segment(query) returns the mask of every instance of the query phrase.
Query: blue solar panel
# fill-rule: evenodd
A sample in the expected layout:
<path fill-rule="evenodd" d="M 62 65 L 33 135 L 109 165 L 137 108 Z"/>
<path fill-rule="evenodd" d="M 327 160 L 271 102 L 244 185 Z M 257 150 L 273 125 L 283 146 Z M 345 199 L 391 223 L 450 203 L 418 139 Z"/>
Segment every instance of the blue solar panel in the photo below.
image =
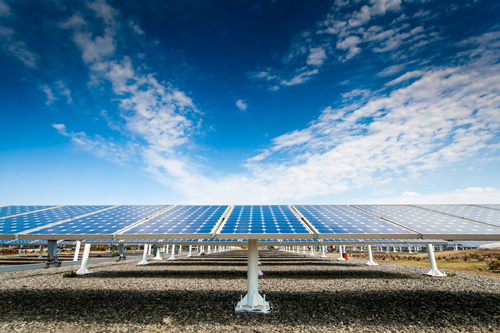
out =
<path fill-rule="evenodd" d="M 369 215 L 346 205 L 296 205 L 294 206 L 317 231 L 320 238 L 330 237 L 335 234 L 344 237 L 348 234 L 352 234 L 359 238 L 363 234 L 376 234 L 399 235 L 411 235 L 412 233 L 405 229 L 378 218 Z M 418 235 L 413 233 L 416 237 Z"/>
<path fill-rule="evenodd" d="M 312 235 L 301 221 L 295 215 L 288 206 L 282 205 L 276 205 L 272 206 L 235 206 L 218 234 L 230 234 L 241 235 L 244 239 L 246 234 L 297 234 L 301 234 Z"/>
<path fill-rule="evenodd" d="M 45 209 L 52 207 L 56 207 L 54 206 L 6 206 L 4 207 L 0 207 L 0 218 L 3 218 L 9 216 L 28 213 L 34 211 Z"/>
<path fill-rule="evenodd" d="M 417 206 L 452 215 L 490 224 L 500 226 L 500 210 L 468 205 L 419 205 Z"/>
<path fill-rule="evenodd" d="M 140 224 L 123 233 L 124 235 L 149 234 L 161 235 L 174 234 L 178 235 L 183 234 L 208 234 L 212 232 L 226 210 L 228 206 L 224 206 L 180 205 L 172 208 L 163 213 Z"/>
<path fill-rule="evenodd" d="M 108 235 L 112 234 L 142 219 L 152 215 L 169 206 L 149 205 L 142 206 L 121 206 L 107 210 L 102 212 L 79 218 L 60 224 L 30 233 L 32 235 Z"/>
<path fill-rule="evenodd" d="M 105 208 L 110 206 L 64 206 L 61 207 L 45 210 L 17 216 L 0 219 L 0 234 L 11 235 L 27 231 L 28 230 L 44 226 L 57 222 L 83 215 Z"/>
<path fill-rule="evenodd" d="M 494 227 L 466 220 L 456 217 L 446 215 L 426 210 L 421 208 L 404 205 L 357 205 L 357 207 L 414 230 L 424 235 L 500 235 L 500 228 Z"/>

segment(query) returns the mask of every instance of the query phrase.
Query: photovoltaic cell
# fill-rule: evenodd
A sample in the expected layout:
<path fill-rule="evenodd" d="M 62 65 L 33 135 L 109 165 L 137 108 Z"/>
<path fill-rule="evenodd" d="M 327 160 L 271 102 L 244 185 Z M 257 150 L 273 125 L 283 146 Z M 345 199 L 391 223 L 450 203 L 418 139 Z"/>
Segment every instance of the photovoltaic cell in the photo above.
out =
<path fill-rule="evenodd" d="M 422 207 L 436 211 L 441 212 L 459 217 L 463 217 L 469 219 L 494 225 L 500 227 L 500 210 L 468 205 L 419 205 L 417 206 Z"/>
<path fill-rule="evenodd" d="M 212 232 L 214 228 L 221 218 L 228 206 L 213 206 L 191 205 L 180 205 L 174 207 L 159 215 L 146 221 L 135 227 L 123 233 L 124 235 L 145 234 L 153 234 L 158 235 L 165 234 L 208 234 Z"/>
<path fill-rule="evenodd" d="M 109 235 L 114 233 L 159 211 L 169 206 L 151 205 L 140 205 L 138 206 L 120 206 L 98 213 L 69 221 L 64 223 L 49 227 L 30 233 L 32 235 L 97 235 Z"/>
<path fill-rule="evenodd" d="M 500 228 L 489 226 L 455 217 L 450 216 L 426 210 L 421 208 L 404 205 L 357 205 L 357 207 L 414 230 L 424 235 L 484 235 L 488 234 L 495 235 L 500 235 Z"/>
<path fill-rule="evenodd" d="M 32 229 L 48 225 L 57 222 L 83 215 L 105 208 L 109 206 L 65 206 L 22 215 L 0 219 L 0 234 L 11 235 L 23 232 Z"/>
<path fill-rule="evenodd" d="M 222 235 L 229 234 L 241 235 L 241 238 L 246 238 L 245 235 L 252 234 L 281 234 L 285 235 L 302 234 L 312 235 L 305 226 L 286 205 L 272 205 L 270 206 L 235 206 L 230 215 L 218 233 Z"/>
<path fill-rule="evenodd" d="M 56 207 L 54 206 L 7 206 L 3 207 L 0 207 L 0 218 L 15 215 L 27 213 L 38 210 L 45 209 L 52 207 Z"/>
<path fill-rule="evenodd" d="M 333 235 L 352 234 L 358 237 L 362 234 L 407 235 L 416 234 L 398 226 L 369 215 L 346 205 L 295 205 L 295 207 L 318 232 L 320 238 L 330 237 Z"/>

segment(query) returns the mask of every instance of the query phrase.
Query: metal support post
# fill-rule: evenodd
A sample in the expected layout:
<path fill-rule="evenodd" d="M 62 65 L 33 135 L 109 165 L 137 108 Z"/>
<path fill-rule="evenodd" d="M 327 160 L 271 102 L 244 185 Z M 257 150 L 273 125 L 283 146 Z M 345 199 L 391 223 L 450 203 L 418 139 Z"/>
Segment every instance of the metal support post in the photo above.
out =
<path fill-rule="evenodd" d="M 22 256 L 22 252 L 23 246 L 22 244 L 19 249 L 19 251 L 17 255 L 15 256 L 17 257 L 21 257 Z"/>
<path fill-rule="evenodd" d="M 312 245 L 310 248 L 310 253 L 311 251 L 310 256 L 315 256 L 314 249 L 314 248 Z"/>
<path fill-rule="evenodd" d="M 425 275 L 436 277 L 443 277 L 447 275 L 443 273 L 438 270 L 434 254 L 434 249 L 432 244 L 427 244 L 427 251 L 431 269 L 429 272 L 424 274 Z"/>
<path fill-rule="evenodd" d="M 192 245 L 189 245 L 189 251 L 187 257 L 192 257 Z"/>
<path fill-rule="evenodd" d="M 60 262 L 58 262 L 57 257 L 57 240 L 48 240 L 48 255 L 47 268 L 51 266 L 55 266 L 59 267 L 60 266 Z"/>
<path fill-rule="evenodd" d="M 247 294 L 238 303 L 235 309 L 236 313 L 248 312 L 253 313 L 268 313 L 270 309 L 269 303 L 265 299 L 265 295 L 263 298 L 258 291 L 258 240 L 252 239 L 248 241 L 248 248 L 247 252 L 248 256 L 248 270 L 247 277 L 248 281 Z"/>
<path fill-rule="evenodd" d="M 345 261 L 345 258 L 343 256 L 343 248 L 341 244 L 339 247 L 338 245 L 339 253 L 339 258 L 336 260 L 341 261 Z"/>
<path fill-rule="evenodd" d="M 326 246 L 322 246 L 322 253 L 321 257 L 323 258 L 327 257 L 325 252 L 326 250 Z"/>
<path fill-rule="evenodd" d="M 161 256 L 160 247 L 156 245 L 155 246 L 155 258 L 154 256 L 153 260 L 163 260 L 163 257 Z"/>
<path fill-rule="evenodd" d="M 73 259 L 73 261 L 78 261 L 79 254 L 81 245 L 81 241 L 77 241 L 76 244 L 75 251 Z"/>
<path fill-rule="evenodd" d="M 368 245 L 368 263 L 367 261 L 366 265 L 373 266 L 377 265 L 379 264 L 373 261 L 372 250 L 371 245 Z"/>
<path fill-rule="evenodd" d="M 125 244 L 122 244 L 122 243 L 118 245 L 119 259 L 120 260 L 125 260 L 126 258 L 125 251 L 126 253 L 125 248 Z"/>
<path fill-rule="evenodd" d="M 39 256 L 37 258 L 38 260 L 42 260 L 43 259 L 43 255 L 44 247 L 45 246 L 41 245 L 40 248 Z"/>
<path fill-rule="evenodd" d="M 91 244 L 85 244 L 83 253 L 82 260 L 80 268 L 76 273 L 78 275 L 83 275 L 90 274 L 93 272 L 90 272 L 87 268 L 88 261 L 90 252 Z"/>
<path fill-rule="evenodd" d="M 139 262 L 138 265 L 147 265 L 150 263 L 147 261 L 148 249 L 148 245 L 146 244 L 144 245 L 143 256 L 142 261 Z"/>
<path fill-rule="evenodd" d="M 175 255 L 175 251 L 176 245 L 174 245 L 176 244 L 172 245 L 172 249 L 170 258 L 167 260 L 176 260 Z"/>

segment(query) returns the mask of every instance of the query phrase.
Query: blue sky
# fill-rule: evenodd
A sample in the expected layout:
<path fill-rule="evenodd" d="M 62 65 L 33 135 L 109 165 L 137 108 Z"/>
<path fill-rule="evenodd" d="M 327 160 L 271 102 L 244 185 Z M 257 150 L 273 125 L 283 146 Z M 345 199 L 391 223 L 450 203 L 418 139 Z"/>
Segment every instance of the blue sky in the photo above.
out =
<path fill-rule="evenodd" d="M 146 204 L 215 203 L 236 204 L 314 203 L 500 203 L 500 4 L 496 1 L 412 1 L 388 0 L 346 1 L 133 1 L 0 1 L 0 204 Z"/>

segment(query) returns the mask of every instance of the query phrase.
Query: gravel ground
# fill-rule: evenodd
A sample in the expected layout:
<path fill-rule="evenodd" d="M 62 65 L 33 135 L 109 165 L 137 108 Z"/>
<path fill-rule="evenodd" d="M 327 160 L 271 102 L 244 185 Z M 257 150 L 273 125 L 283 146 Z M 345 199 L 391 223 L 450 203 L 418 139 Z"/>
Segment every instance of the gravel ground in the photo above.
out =
<path fill-rule="evenodd" d="M 336 257 L 322 258 L 271 250 L 260 252 L 264 276 L 259 281 L 260 292 L 266 295 L 273 307 L 269 315 L 234 314 L 234 306 L 246 289 L 246 251 L 235 251 L 190 258 L 179 256 L 177 261 L 153 261 L 147 266 L 136 266 L 138 260 L 93 264 L 88 267 L 95 274 L 73 278 L 63 278 L 61 273 L 71 271 L 69 267 L 6 273 L 0 274 L 0 331 L 56 332 L 61 331 L 83 332 L 96 331 L 110 332 L 191 331 L 245 332 L 362 331 L 396 332 L 407 331 L 500 332 L 500 279 L 457 272 L 455 277 L 432 278 L 421 275 L 429 269 L 388 264 L 372 267 L 364 266 L 364 261 L 350 260 L 346 263 L 336 261 Z"/>

